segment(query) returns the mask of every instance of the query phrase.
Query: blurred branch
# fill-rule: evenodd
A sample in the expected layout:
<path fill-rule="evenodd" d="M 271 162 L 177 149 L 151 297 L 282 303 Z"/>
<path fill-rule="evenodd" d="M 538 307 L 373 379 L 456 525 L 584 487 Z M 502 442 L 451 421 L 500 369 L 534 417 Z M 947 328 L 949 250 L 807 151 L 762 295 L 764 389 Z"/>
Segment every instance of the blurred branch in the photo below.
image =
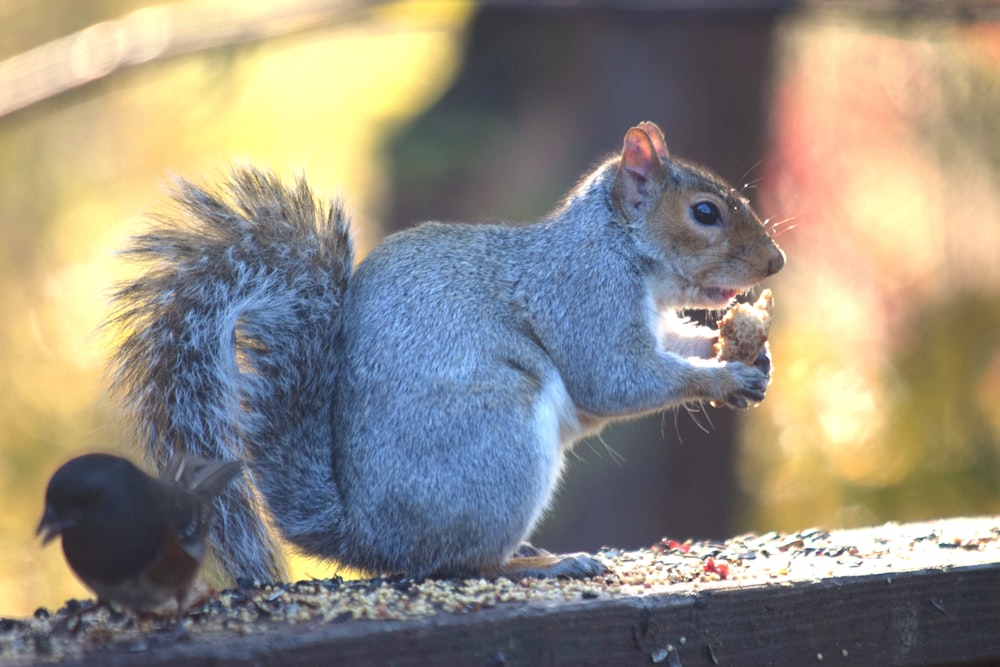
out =
<path fill-rule="evenodd" d="M 356 0 L 297 0 L 279 3 L 207 2 L 190 0 L 186 2 L 150 6 L 127 14 L 120 18 L 101 22 L 0 62 L 0 118 L 7 115 L 125 69 L 146 63 L 206 50 L 264 40 L 355 19 L 384 3 L 375 3 Z"/>
<path fill-rule="evenodd" d="M 840 11 L 857 15 L 908 18 L 929 18 L 962 21 L 994 21 L 1000 19 L 1000 4 L 995 0 L 476 0 L 476 6 L 525 9 L 558 10 L 594 9 L 672 13 L 718 14 L 726 12 L 735 13 Z"/>
<path fill-rule="evenodd" d="M 209 2 L 191 0 L 150 6 L 111 20 L 103 21 L 0 62 L 0 118 L 131 67 L 191 53 L 261 41 L 371 16 L 382 6 L 404 3 L 366 0 L 290 0 L 274 3 L 250 3 L 228 0 Z M 854 13 L 978 21 L 1000 19 L 1000 5 L 992 0 L 477 0 L 478 7 L 572 11 L 582 9 L 611 9 L 629 11 L 691 12 L 821 10 L 843 10 Z M 433 12 L 419 12 L 414 4 L 404 15 L 425 17 Z M 442 0 L 420 6 L 446 5 L 460 0 Z"/>
<path fill-rule="evenodd" d="M 806 10 L 826 10 L 850 13 L 863 17 L 876 17 L 906 19 L 930 19 L 969 22 L 984 22 L 1000 20 L 1000 4 L 995 0 L 800 0 L 799 7 Z"/>

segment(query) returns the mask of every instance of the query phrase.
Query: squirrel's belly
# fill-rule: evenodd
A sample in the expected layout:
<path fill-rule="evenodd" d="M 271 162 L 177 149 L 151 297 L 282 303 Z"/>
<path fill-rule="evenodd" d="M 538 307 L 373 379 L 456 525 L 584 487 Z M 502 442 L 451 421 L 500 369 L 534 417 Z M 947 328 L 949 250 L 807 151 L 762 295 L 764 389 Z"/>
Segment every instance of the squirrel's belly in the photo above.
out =
<path fill-rule="evenodd" d="M 537 448 L 535 466 L 535 478 L 539 483 L 537 488 L 534 515 L 531 520 L 529 528 L 534 526 L 537 521 L 544 513 L 550 503 L 562 473 L 565 451 L 587 431 L 585 424 L 581 422 L 577 409 L 562 380 L 556 372 L 543 381 L 541 389 L 537 395 L 534 407 L 534 425 Z"/>
<path fill-rule="evenodd" d="M 583 438 L 597 433 L 606 425 L 607 420 L 587 413 L 579 409 L 570 396 L 561 378 L 555 373 L 544 382 L 535 405 L 535 421 L 540 440 L 552 439 L 556 447 L 564 451 Z"/>

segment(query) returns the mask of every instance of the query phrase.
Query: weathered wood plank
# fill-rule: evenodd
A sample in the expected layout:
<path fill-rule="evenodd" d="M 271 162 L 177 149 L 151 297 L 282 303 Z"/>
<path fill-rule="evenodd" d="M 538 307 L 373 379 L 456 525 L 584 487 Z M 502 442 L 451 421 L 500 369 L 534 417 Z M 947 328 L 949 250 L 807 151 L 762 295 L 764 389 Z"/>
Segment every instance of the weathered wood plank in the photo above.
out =
<path fill-rule="evenodd" d="M 664 543 L 664 551 L 607 552 L 612 575 L 586 583 L 480 582 L 473 587 L 501 587 L 508 597 L 539 592 L 535 599 L 523 602 L 486 602 L 483 609 L 464 601 L 461 614 L 441 610 L 409 620 L 343 621 L 338 607 L 335 622 L 274 622 L 281 605 L 302 605 L 308 599 L 278 588 L 260 592 L 255 605 L 278 602 L 274 612 L 226 625 L 224 616 L 190 625 L 191 641 L 175 642 L 160 635 L 134 633 L 128 642 L 89 648 L 87 655 L 73 659 L 76 665 L 196 665 L 461 664 L 481 665 L 684 665 L 903 665 L 990 664 L 1000 660 L 1000 516 L 833 532 L 805 531 L 799 534 L 737 537 L 723 545 Z M 333 599 L 380 600 L 386 615 L 430 592 L 452 588 L 470 599 L 461 582 L 435 582 L 427 585 L 397 581 L 334 585 Z M 28 655 L 20 662 L 46 658 Z"/>

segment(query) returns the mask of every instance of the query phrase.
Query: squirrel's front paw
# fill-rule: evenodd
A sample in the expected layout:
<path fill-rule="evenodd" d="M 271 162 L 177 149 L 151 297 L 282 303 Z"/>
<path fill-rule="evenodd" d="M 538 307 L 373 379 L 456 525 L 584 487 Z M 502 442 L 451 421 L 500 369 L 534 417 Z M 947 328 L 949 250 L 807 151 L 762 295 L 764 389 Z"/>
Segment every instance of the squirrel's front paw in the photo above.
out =
<path fill-rule="evenodd" d="M 738 409 L 745 409 L 764 400 L 766 390 L 770 380 L 770 359 L 762 350 L 763 363 L 759 357 L 753 368 L 739 362 L 727 362 L 723 368 L 729 372 L 732 384 L 720 398 L 715 400 L 713 404 L 721 404 Z"/>
<path fill-rule="evenodd" d="M 769 348 L 769 343 L 765 342 L 753 365 L 753 367 L 758 369 L 766 375 L 769 385 L 773 366 Z"/>

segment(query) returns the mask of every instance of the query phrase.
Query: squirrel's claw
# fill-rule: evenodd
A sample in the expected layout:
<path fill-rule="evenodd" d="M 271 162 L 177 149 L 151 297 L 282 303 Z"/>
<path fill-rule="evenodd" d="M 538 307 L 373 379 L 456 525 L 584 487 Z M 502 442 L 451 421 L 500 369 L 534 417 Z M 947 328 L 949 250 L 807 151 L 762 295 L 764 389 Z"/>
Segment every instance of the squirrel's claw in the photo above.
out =
<path fill-rule="evenodd" d="M 757 358 L 754 362 L 753 367 L 756 368 L 765 374 L 770 381 L 771 371 L 772 373 L 772 362 L 769 349 L 769 345 L 766 341 Z"/>

